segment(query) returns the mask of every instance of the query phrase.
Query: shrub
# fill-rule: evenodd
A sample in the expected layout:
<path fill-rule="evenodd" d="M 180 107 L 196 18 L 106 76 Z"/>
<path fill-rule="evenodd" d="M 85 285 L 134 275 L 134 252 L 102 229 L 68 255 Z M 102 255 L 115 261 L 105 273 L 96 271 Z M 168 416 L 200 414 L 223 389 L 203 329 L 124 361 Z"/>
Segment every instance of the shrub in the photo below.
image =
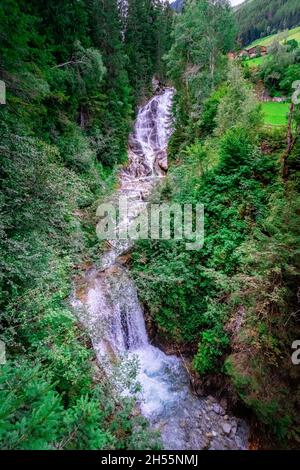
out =
<path fill-rule="evenodd" d="M 219 325 L 214 328 L 204 331 L 201 335 L 201 339 L 198 346 L 198 352 L 194 358 L 193 365 L 195 369 L 199 374 L 203 375 L 216 372 L 218 369 L 218 361 L 230 343 L 229 339 L 220 325 Z"/>

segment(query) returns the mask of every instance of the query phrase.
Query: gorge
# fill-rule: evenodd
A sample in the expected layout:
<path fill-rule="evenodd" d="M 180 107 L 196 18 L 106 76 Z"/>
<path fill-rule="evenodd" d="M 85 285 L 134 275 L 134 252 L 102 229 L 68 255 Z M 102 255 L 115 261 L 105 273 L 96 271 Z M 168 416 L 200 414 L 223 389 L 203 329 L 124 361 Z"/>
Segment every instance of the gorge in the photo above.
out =
<path fill-rule="evenodd" d="M 151 345 L 146 330 L 142 306 L 139 301 L 136 289 L 128 271 L 117 259 L 130 249 L 131 240 L 121 241 L 109 240 L 109 248 L 104 252 L 98 268 L 91 269 L 86 275 L 86 294 L 84 300 L 75 299 L 74 303 L 81 321 L 89 333 L 95 351 L 100 364 L 131 359 L 136 359 L 139 365 L 137 378 L 142 388 L 140 400 L 141 413 L 150 421 L 152 428 L 160 431 L 164 449 L 172 450 L 213 449 L 246 449 L 248 431 L 246 423 L 239 419 L 227 415 L 219 403 L 211 397 L 207 398 L 198 398 L 192 394 L 189 384 L 189 377 L 181 359 L 175 356 L 168 356 L 158 348 Z M 156 95 L 144 106 L 140 108 L 133 131 L 129 139 L 129 166 L 121 172 L 119 188 L 115 197 L 126 196 L 129 201 L 129 210 L 128 219 L 133 220 L 137 216 L 165 171 L 168 140 L 172 132 L 172 124 L 171 113 L 174 90 L 167 88 Z"/>

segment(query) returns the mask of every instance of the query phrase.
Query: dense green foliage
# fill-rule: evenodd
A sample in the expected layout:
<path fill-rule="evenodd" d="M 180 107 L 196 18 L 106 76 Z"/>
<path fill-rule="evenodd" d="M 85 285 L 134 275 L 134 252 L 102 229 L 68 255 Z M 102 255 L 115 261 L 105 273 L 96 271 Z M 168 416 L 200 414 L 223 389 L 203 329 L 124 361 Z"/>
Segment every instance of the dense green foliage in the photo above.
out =
<path fill-rule="evenodd" d="M 294 92 L 293 83 L 300 79 L 300 48 L 297 42 L 293 40 L 283 44 L 275 43 L 270 47 L 268 56 L 262 64 L 260 68 L 260 77 L 263 81 L 265 86 L 269 91 L 272 96 L 279 94 L 289 97 Z"/>
<path fill-rule="evenodd" d="M 61 0 L 31 1 L 3 0 L 0 7 L 0 72 L 7 89 L 6 105 L 1 106 L 0 183 L 0 311 L 1 337 L 6 347 L 7 364 L 0 367 L 0 447 L 6 449 L 54 449 L 152 448 L 157 445 L 148 431 L 146 422 L 132 413 L 135 406 L 134 399 L 117 398 L 108 378 L 93 365 L 94 359 L 88 338 L 77 322 L 68 300 L 72 291 L 72 276 L 79 273 L 97 256 L 99 249 L 95 232 L 93 215 L 97 199 L 112 189 L 116 164 L 124 162 L 127 152 L 127 140 L 137 100 L 150 89 L 152 73 L 157 69 L 162 75 L 161 56 L 168 47 L 169 9 L 154 1 L 144 2 L 142 10 L 144 23 L 150 25 L 143 33 L 144 68 L 138 73 L 139 56 L 135 60 L 136 74 L 131 70 L 132 60 L 127 54 L 137 47 L 137 40 L 129 29 L 138 22 L 133 5 L 127 11 L 128 30 L 124 26 L 124 19 L 115 0 Z"/>
<path fill-rule="evenodd" d="M 256 39 L 273 34 L 286 29 L 291 28 L 300 24 L 300 6 L 298 0 L 247 0 L 236 9 L 236 17 L 239 30 L 239 37 L 241 44 L 245 45 L 249 44 Z"/>
<path fill-rule="evenodd" d="M 145 95 L 149 87 L 152 77 L 156 74 L 159 78 L 163 78 L 165 69 L 162 59 L 163 55 L 168 51 L 170 44 L 171 22 L 171 10 L 167 8 L 163 11 L 163 15 L 161 10 L 162 6 L 160 0 L 128 0 L 128 11 L 130 13 L 126 19 L 125 48 L 128 58 L 128 70 L 130 81 L 135 91 L 135 95 L 138 100 Z"/>
<path fill-rule="evenodd" d="M 173 82 L 177 91 L 175 112 L 177 129 L 176 134 L 177 141 L 185 143 L 188 139 L 193 140 L 198 131 L 198 127 L 203 100 L 209 96 L 214 88 L 222 79 L 226 62 L 223 55 L 233 48 L 235 33 L 235 26 L 231 10 L 227 0 L 219 0 L 213 3 L 202 1 L 190 1 L 184 10 L 182 15 L 178 16 L 172 35 L 173 42 L 169 53 L 166 57 L 169 76 Z M 189 138 L 185 132 L 190 132 Z"/>

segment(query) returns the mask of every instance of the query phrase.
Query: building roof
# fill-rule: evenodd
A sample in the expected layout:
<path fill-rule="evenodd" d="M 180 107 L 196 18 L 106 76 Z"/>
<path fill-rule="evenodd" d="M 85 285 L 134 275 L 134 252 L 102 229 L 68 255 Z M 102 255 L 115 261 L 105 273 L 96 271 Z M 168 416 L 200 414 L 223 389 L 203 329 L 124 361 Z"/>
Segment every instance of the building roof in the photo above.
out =
<path fill-rule="evenodd" d="M 258 49 L 263 50 L 267 50 L 267 47 L 262 45 L 259 45 L 258 43 L 258 45 L 250 47 L 251 48 L 247 48 L 245 49 L 249 52 L 256 51 Z"/>

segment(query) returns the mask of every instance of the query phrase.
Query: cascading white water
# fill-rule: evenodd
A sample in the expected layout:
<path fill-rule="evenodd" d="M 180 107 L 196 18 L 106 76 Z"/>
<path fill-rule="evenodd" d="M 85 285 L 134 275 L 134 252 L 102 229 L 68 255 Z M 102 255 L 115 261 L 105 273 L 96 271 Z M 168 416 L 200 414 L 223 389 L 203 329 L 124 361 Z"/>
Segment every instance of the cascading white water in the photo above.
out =
<path fill-rule="evenodd" d="M 89 332 L 99 362 L 116 359 L 122 360 L 124 354 L 130 357 L 137 357 L 139 364 L 138 378 L 143 388 L 141 399 L 141 411 L 150 421 L 153 427 L 160 429 L 165 449 L 179 449 L 226 448 L 236 449 L 245 447 L 246 433 L 243 423 L 239 421 L 239 431 L 236 418 L 229 418 L 225 423 L 221 407 L 215 402 L 197 398 L 192 395 L 189 388 L 189 379 L 181 360 L 175 356 L 168 356 L 150 344 L 146 330 L 142 307 L 139 302 L 136 289 L 128 272 L 118 261 L 118 257 L 128 250 L 130 242 L 110 241 L 110 247 L 102 257 L 100 270 L 92 270 L 87 277 L 88 288 L 85 300 L 76 302 L 81 320 Z M 167 157 L 166 148 L 172 131 L 171 112 L 173 89 L 168 88 L 162 93 L 155 96 L 143 107 L 139 110 L 134 130 L 129 139 L 129 166 L 120 173 L 120 188 L 115 197 L 126 196 L 130 201 L 128 219 L 133 219 L 138 214 L 159 178 L 163 177 L 167 168 Z M 231 432 L 222 432 L 222 426 L 227 423 Z M 213 412 L 211 407 L 218 407 L 219 413 Z"/>
<path fill-rule="evenodd" d="M 130 241 L 118 241 L 112 240 L 108 242 L 111 248 L 105 252 L 101 261 L 102 271 L 93 281 L 93 285 L 88 290 L 86 302 L 88 313 L 83 320 L 91 333 L 94 346 L 100 357 L 109 352 L 113 351 L 115 355 L 120 355 L 125 351 L 134 351 L 141 347 L 149 346 L 142 309 L 139 303 L 135 286 L 124 268 L 120 268 L 116 262 L 118 257 L 127 250 L 131 243 Z M 127 218 L 132 221 L 144 207 L 145 201 L 159 178 L 163 176 L 164 171 L 161 167 L 161 159 L 166 159 L 166 147 L 172 131 L 171 122 L 171 109 L 174 90 L 168 88 L 161 94 L 155 96 L 143 107 L 139 111 L 134 128 L 129 140 L 129 165 L 120 173 L 120 188 L 115 197 L 125 196 L 130 201 Z"/>

